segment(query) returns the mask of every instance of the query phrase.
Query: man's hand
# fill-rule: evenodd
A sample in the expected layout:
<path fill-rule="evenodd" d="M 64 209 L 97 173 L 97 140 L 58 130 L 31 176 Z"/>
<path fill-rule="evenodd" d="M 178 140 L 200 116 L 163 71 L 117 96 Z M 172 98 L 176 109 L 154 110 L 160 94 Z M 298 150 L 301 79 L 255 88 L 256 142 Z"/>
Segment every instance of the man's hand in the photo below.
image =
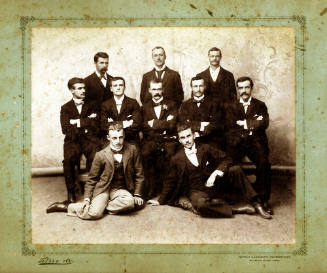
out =
<path fill-rule="evenodd" d="M 200 131 L 204 131 L 205 127 L 209 125 L 209 122 L 201 122 L 201 124 Z"/>
<path fill-rule="evenodd" d="M 219 170 L 215 170 L 209 177 L 206 182 L 205 186 L 207 187 L 211 187 L 213 186 L 215 181 L 217 177 L 217 176 L 222 177 L 223 177 L 224 174 L 225 173 Z"/>
<path fill-rule="evenodd" d="M 109 117 L 108 120 L 108 122 L 113 122 L 114 120 L 113 119 Z"/>
<path fill-rule="evenodd" d="M 175 119 L 174 118 L 174 116 L 172 115 L 168 115 L 167 120 L 168 121 Z"/>
<path fill-rule="evenodd" d="M 149 121 L 148 120 L 148 125 L 151 127 L 153 127 L 154 119 L 153 119 Z"/>
<path fill-rule="evenodd" d="M 263 120 L 263 115 L 262 117 L 261 115 L 257 117 L 257 120 Z"/>
<path fill-rule="evenodd" d="M 92 118 L 92 119 L 97 117 L 97 114 L 96 113 L 92 113 L 92 114 L 88 116 L 88 118 Z"/>
<path fill-rule="evenodd" d="M 141 197 L 135 196 L 134 197 L 134 203 L 138 205 L 143 205 L 144 201 Z"/>
<path fill-rule="evenodd" d="M 179 196 L 178 205 L 180 206 L 184 209 L 191 209 L 192 207 L 192 205 L 189 199 L 185 196 L 181 196 L 180 198 Z"/>
<path fill-rule="evenodd" d="M 90 200 L 89 199 L 85 199 L 82 203 L 82 205 L 79 211 L 78 212 L 79 214 L 83 214 L 83 211 L 89 206 L 90 202 Z"/>
<path fill-rule="evenodd" d="M 240 126 L 244 126 L 245 122 L 244 120 L 238 120 L 237 119 L 236 124 Z"/>
<path fill-rule="evenodd" d="M 124 129 L 131 126 L 133 124 L 133 120 L 124 120 L 123 123 L 123 127 Z"/>
<path fill-rule="evenodd" d="M 152 206 L 159 206 L 160 204 L 158 200 L 148 200 L 147 203 L 148 204 Z"/>

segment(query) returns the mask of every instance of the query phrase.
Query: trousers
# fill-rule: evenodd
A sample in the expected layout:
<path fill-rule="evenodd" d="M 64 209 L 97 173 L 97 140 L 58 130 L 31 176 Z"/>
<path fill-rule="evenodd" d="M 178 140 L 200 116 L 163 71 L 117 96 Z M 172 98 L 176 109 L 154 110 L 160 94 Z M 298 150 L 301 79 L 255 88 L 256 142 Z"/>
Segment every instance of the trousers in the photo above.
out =
<path fill-rule="evenodd" d="M 69 204 L 68 209 L 67 216 L 76 216 L 84 220 L 91 220 L 98 219 L 102 217 L 106 208 L 110 214 L 116 214 L 122 212 L 129 211 L 134 209 L 134 198 L 132 194 L 128 191 L 124 189 L 112 189 L 102 193 L 96 196 L 91 200 L 90 204 L 84 207 L 82 202 L 74 203 Z"/>

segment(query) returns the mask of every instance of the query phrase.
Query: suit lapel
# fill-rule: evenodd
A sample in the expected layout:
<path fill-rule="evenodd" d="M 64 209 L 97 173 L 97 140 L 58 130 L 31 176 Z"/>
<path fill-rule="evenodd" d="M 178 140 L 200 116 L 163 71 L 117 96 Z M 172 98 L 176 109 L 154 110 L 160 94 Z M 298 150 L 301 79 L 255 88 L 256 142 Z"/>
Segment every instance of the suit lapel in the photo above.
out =
<path fill-rule="evenodd" d="M 254 110 L 255 110 L 255 102 L 253 98 L 252 98 L 249 106 L 248 107 L 246 114 L 246 116 L 250 116 L 252 115 Z"/>
<path fill-rule="evenodd" d="M 106 158 L 111 165 L 113 169 L 114 167 L 114 160 L 113 155 L 111 151 L 110 145 L 109 145 L 104 149 L 104 153 Z"/>
<path fill-rule="evenodd" d="M 215 84 L 219 84 L 222 80 L 224 77 L 224 70 L 221 66 L 220 68 L 220 72 L 219 70 L 218 76 L 216 80 Z"/>
<path fill-rule="evenodd" d="M 122 102 L 121 108 L 119 114 L 118 114 L 118 110 L 117 113 L 120 117 L 120 115 L 122 115 L 124 113 L 125 109 L 126 108 L 128 103 L 126 97 L 127 96 L 125 96 Z M 117 108 L 115 109 L 117 110 Z"/>
<path fill-rule="evenodd" d="M 167 82 L 170 75 L 170 69 L 167 67 L 166 67 L 164 75 L 162 80 L 163 84 L 163 86 L 165 86 Z"/>
<path fill-rule="evenodd" d="M 203 147 L 200 145 L 199 145 L 195 148 L 197 148 L 197 157 L 199 165 L 200 166 L 201 166 L 203 159 L 203 153 L 204 155 L 203 151 Z"/>
<path fill-rule="evenodd" d="M 130 155 L 131 153 L 129 148 L 126 144 L 124 147 L 124 148 L 122 160 L 123 160 L 123 164 L 124 174 L 126 173 L 126 170 L 128 162 L 131 157 Z"/>
<path fill-rule="evenodd" d="M 82 117 L 86 116 L 87 111 L 89 107 L 89 104 L 85 103 L 84 103 L 82 107 L 81 114 Z"/>
<path fill-rule="evenodd" d="M 69 108 L 70 108 L 72 112 L 72 116 L 75 117 L 81 116 L 80 115 L 76 106 L 73 100 L 73 98 L 70 102 Z"/>
<path fill-rule="evenodd" d="M 110 100 L 110 107 L 112 110 L 115 116 L 114 115 L 114 119 L 118 119 L 118 112 L 116 103 L 114 98 L 113 96 Z"/>
<path fill-rule="evenodd" d="M 94 80 L 99 87 L 103 89 L 105 89 L 105 86 L 103 84 L 100 79 L 94 71 Z M 108 81 L 107 79 L 107 83 L 108 85 Z M 107 78 L 108 80 L 108 77 Z"/>

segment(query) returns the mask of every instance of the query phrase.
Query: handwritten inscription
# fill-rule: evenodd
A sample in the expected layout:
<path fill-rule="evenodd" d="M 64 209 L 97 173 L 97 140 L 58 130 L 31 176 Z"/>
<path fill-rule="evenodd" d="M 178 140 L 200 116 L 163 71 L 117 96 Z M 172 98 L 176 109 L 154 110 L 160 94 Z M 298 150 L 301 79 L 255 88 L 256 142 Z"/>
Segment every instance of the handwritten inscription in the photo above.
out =
<path fill-rule="evenodd" d="M 57 259 L 46 257 L 42 257 L 38 262 L 39 265 L 67 265 L 72 264 L 73 260 L 69 258 L 65 259 Z"/>

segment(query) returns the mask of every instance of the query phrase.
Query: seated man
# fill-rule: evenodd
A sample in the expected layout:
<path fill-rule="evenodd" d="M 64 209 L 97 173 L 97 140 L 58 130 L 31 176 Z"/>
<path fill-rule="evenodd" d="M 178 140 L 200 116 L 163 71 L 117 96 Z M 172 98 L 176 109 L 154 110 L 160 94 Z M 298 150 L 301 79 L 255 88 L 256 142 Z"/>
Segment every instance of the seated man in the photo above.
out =
<path fill-rule="evenodd" d="M 141 131 L 142 123 L 142 117 L 140 111 L 140 107 L 137 101 L 125 95 L 125 82 L 124 78 L 120 77 L 113 77 L 110 84 L 111 90 L 113 94 L 113 97 L 103 103 L 101 107 L 101 127 L 104 137 L 106 137 L 108 130 L 109 124 L 113 122 L 119 121 L 123 124 L 125 135 L 125 140 L 134 144 L 139 144 L 139 132 Z"/>
<path fill-rule="evenodd" d="M 227 151 L 232 157 L 235 162 L 240 162 L 244 156 L 248 156 L 251 161 L 253 161 L 257 168 L 256 173 L 257 178 L 254 187 L 258 193 L 265 209 L 272 214 L 272 209 L 268 201 L 270 197 L 271 185 L 271 179 L 270 175 L 271 169 L 271 165 L 268 158 L 269 154 L 269 149 L 267 136 L 265 132 L 269 125 L 269 115 L 265 103 L 253 97 L 252 96 L 253 82 L 251 78 L 247 77 L 241 77 L 236 82 L 237 89 L 240 97 L 239 101 L 227 105 L 226 110 L 226 135 Z"/>
<path fill-rule="evenodd" d="M 177 130 L 180 143 L 185 147 L 181 149 L 171 159 L 170 171 L 164 183 L 163 189 L 158 200 L 149 200 L 148 203 L 154 205 L 164 204 L 168 202 L 169 205 L 178 205 L 179 202 L 185 207 L 185 197 L 190 199 L 192 207 L 203 217 L 231 217 L 233 213 L 246 213 L 253 214 L 255 209 L 260 216 L 266 219 L 271 219 L 271 215 L 264 211 L 258 199 L 257 194 L 251 186 L 245 175 L 239 166 L 232 166 L 232 160 L 222 151 L 214 148 L 206 144 L 195 145 L 194 138 L 194 134 L 191 128 L 188 124 L 178 124 Z M 212 198 L 213 194 L 211 190 L 215 183 L 219 192 L 220 188 L 231 187 L 236 191 L 248 202 L 252 202 L 254 208 L 249 205 L 230 207 L 227 203 L 222 200 Z"/>
<path fill-rule="evenodd" d="M 167 164 L 174 153 L 178 145 L 176 134 L 176 127 L 177 109 L 174 102 L 163 98 L 163 93 L 162 82 L 154 80 L 151 80 L 149 89 L 152 99 L 144 104 L 142 109 L 143 121 L 143 132 L 144 136 L 142 144 L 142 156 L 145 173 L 146 185 L 145 187 L 148 198 L 152 198 L 161 191 L 162 182 L 165 175 L 166 174 Z"/>
<path fill-rule="evenodd" d="M 60 119 L 62 131 L 65 136 L 63 148 L 64 156 L 63 165 L 65 181 L 68 194 L 68 200 L 64 201 L 66 203 L 76 202 L 75 185 L 76 173 L 75 166 L 80 164 L 81 155 L 84 154 L 87 160 L 86 164 L 87 172 L 90 169 L 93 159 L 98 148 L 98 131 L 100 115 L 94 102 L 84 102 L 85 94 L 85 84 L 83 79 L 79 78 L 73 78 L 68 81 L 68 89 L 71 91 L 73 98 L 61 107 Z M 61 206 L 62 202 L 56 202 L 48 207 L 47 212 L 57 211 L 57 206 Z"/>
<path fill-rule="evenodd" d="M 114 123 L 109 126 L 108 136 L 109 144 L 107 147 L 96 154 L 85 186 L 84 201 L 82 202 L 69 204 L 63 211 L 67 211 L 69 216 L 77 216 L 82 219 L 86 220 L 93 219 L 98 219 L 102 217 L 105 209 L 111 214 L 115 214 L 143 207 L 142 190 L 144 180 L 143 169 L 139 152 L 135 145 L 124 143 L 124 132 L 121 123 Z"/>
<path fill-rule="evenodd" d="M 191 78 L 192 98 L 182 103 L 182 104 L 179 110 L 178 117 L 178 122 L 189 122 L 196 137 L 198 142 L 205 143 L 209 144 L 218 148 L 222 148 L 223 132 L 223 121 L 221 117 L 221 113 L 220 109 L 214 102 L 211 97 L 205 95 L 206 84 L 203 78 L 199 76 Z"/>

